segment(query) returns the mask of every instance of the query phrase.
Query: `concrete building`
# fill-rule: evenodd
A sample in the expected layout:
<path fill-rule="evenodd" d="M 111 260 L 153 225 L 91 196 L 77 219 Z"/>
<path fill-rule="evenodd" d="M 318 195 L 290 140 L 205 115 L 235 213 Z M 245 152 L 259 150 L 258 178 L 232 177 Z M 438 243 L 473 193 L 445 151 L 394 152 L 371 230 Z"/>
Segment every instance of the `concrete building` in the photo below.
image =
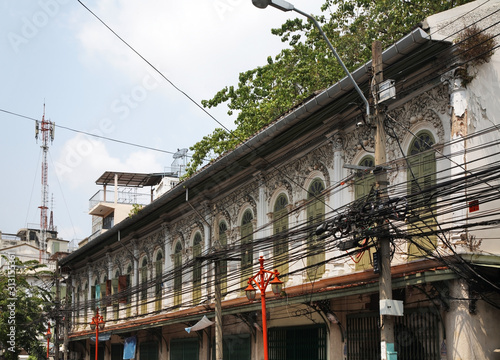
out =
<path fill-rule="evenodd" d="M 71 359 L 93 359 L 95 346 L 89 324 L 97 306 L 107 320 L 98 355 L 107 360 L 122 358 L 124 338 L 137 339 L 136 359 L 215 359 L 215 328 L 189 332 L 185 330 L 205 316 L 214 321 L 216 307 L 214 289 L 215 282 L 222 288 L 221 312 L 224 359 L 263 359 L 262 315 L 260 301 L 250 303 L 243 292 L 250 276 L 256 274 L 259 256 L 264 256 L 266 269 L 278 268 L 285 286 L 281 296 L 267 299 L 267 312 L 270 359 L 380 359 L 379 277 L 376 256 L 381 223 L 387 224 L 391 240 L 393 298 L 404 303 L 404 315 L 395 317 L 395 347 L 399 359 L 498 359 L 498 338 L 500 254 L 498 220 L 500 181 L 499 129 L 500 55 L 497 51 L 486 63 L 467 56 L 458 39 L 461 32 L 473 23 L 490 34 L 500 34 L 497 22 L 500 0 L 474 2 L 432 17 L 383 52 L 384 76 L 395 88 L 395 96 L 385 100 L 388 189 L 388 200 L 380 202 L 373 190 L 374 130 L 360 106 L 361 102 L 349 79 L 344 79 L 292 109 L 236 148 L 179 184 L 134 215 L 122 220 L 61 261 L 73 294 L 71 330 L 68 337 Z M 371 92 L 371 61 L 351 74 L 367 97 Z M 213 264 L 221 265 L 216 277 Z"/>

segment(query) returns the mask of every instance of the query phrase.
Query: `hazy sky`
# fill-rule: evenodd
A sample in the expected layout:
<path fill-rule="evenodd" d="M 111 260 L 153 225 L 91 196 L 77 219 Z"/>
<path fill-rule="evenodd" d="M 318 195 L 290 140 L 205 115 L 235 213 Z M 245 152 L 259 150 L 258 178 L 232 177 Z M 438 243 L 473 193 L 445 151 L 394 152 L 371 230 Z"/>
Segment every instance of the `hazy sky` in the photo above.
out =
<path fill-rule="evenodd" d="M 180 148 L 187 148 L 220 126 L 164 79 L 106 28 L 76 0 L 0 0 L 0 119 L 2 138 L 0 143 L 2 174 L 0 178 L 3 191 L 0 219 L 0 231 L 13 234 L 28 224 L 39 224 L 41 199 L 41 141 L 35 142 L 35 121 L 10 114 L 5 111 L 41 120 L 45 101 L 46 117 L 56 124 L 55 139 L 49 150 L 49 199 L 53 199 L 54 223 L 61 237 L 68 240 L 82 239 L 91 234 L 91 217 L 88 213 L 90 198 L 101 188 L 94 183 L 104 171 L 161 172 L 170 167 L 173 153 Z M 285 13 L 270 7 L 264 10 L 254 7 L 250 0 L 193 0 L 187 1 L 157 0 L 87 0 L 82 2 L 159 70 L 174 84 L 198 103 L 204 99 L 209 99 L 225 86 L 237 83 L 239 73 L 265 64 L 267 56 L 277 54 L 284 45 L 270 30 L 299 15 L 292 12 Z M 294 0 L 293 4 L 301 10 L 319 15 L 323 0 Z M 228 128 L 234 128 L 232 119 L 226 113 L 226 106 L 208 111 Z M 161 150 L 155 151 L 95 138 L 71 130 L 81 131 Z"/>

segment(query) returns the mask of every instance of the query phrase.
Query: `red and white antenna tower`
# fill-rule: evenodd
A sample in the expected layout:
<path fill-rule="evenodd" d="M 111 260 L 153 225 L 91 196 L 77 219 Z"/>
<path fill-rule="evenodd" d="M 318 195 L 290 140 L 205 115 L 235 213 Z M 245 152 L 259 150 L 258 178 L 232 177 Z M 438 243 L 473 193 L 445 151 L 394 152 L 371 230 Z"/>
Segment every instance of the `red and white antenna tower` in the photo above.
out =
<path fill-rule="evenodd" d="M 54 139 L 54 134 L 55 124 L 49 120 L 45 120 L 45 103 L 43 113 L 41 124 L 36 120 L 35 138 L 38 140 L 40 131 L 41 133 L 43 156 L 41 174 L 41 202 L 40 210 L 41 208 L 40 217 L 41 242 L 40 247 L 41 251 L 47 251 L 46 246 L 48 223 L 47 219 L 48 203 L 48 168 L 47 157 L 49 146 L 49 138 L 51 144 Z"/>

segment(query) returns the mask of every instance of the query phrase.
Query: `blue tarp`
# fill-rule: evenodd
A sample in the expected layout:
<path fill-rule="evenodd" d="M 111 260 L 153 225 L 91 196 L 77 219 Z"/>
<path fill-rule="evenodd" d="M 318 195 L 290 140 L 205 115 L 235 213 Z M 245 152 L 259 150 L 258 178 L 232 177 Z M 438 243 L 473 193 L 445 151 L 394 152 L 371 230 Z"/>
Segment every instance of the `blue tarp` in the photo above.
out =
<path fill-rule="evenodd" d="M 123 359 L 133 359 L 135 358 L 136 346 L 136 337 L 134 336 L 125 339 L 124 346 Z"/>

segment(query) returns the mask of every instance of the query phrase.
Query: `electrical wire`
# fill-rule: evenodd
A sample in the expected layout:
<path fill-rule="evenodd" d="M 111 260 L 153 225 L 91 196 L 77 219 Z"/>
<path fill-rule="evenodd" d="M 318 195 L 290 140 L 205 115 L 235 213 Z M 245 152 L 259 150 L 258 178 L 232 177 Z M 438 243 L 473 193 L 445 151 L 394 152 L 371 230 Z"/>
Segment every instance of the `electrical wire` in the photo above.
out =
<path fill-rule="evenodd" d="M 310 233 L 313 228 L 302 227 L 300 233 L 294 234 L 299 236 L 301 235 L 310 234 Z M 483 226 L 483 225 L 487 226 L 491 223 L 487 222 L 481 221 L 477 222 L 471 225 L 474 226 Z M 447 210 L 440 213 L 440 216 L 442 216 L 449 213 L 454 211 L 458 209 L 455 208 L 454 210 Z M 255 245 L 261 242 L 262 242 L 263 245 L 267 243 L 263 239 L 259 239 L 254 242 Z M 318 253 L 317 249 L 312 251 L 309 249 L 310 252 L 306 253 L 309 255 L 313 254 L 313 255 Z M 298 260 L 304 259 L 303 258 L 304 254 L 296 254 Z M 243 248 L 244 247 L 241 247 L 235 251 L 234 248 L 232 251 L 235 253 L 241 252 Z M 268 239 L 267 244 L 267 249 L 271 249 L 271 245 L 269 245 L 270 241 Z M 454 198 L 454 203 L 458 201 L 463 199 L 458 198 Z M 425 232 L 423 231 L 418 235 L 421 236 L 423 234 L 427 236 Z M 487 201 L 492 201 L 495 199 L 492 199 L 486 198 Z M 428 229 L 428 226 L 424 226 L 423 230 Z M 477 195 L 481 194 L 481 191 L 479 191 L 475 194 Z M 170 274 L 170 280 L 172 280 L 172 274 Z M 497 180 L 497 178 L 493 178 L 490 180 Z M 302 271 L 305 269 L 300 269 L 302 270 L 296 270 L 298 271 Z M 238 275 L 237 274 L 236 279 L 240 276 Z M 497 171 L 497 168 L 492 170 Z M 440 232 L 441 232 L 445 231 L 441 229 Z M 347 255 L 342 255 L 343 258 Z M 329 262 L 332 259 L 328 259 Z M 167 276 L 165 279 L 169 278 Z M 448 230 L 450 229 L 452 228 L 448 228 Z M 225 257 L 226 253 L 224 253 Z M 317 266 L 317 264 L 314 265 Z M 321 251 L 323 250 L 318 250 Z M 183 273 L 184 276 L 184 271 Z M 183 269 L 184 270 L 184 266 Z"/>
<path fill-rule="evenodd" d="M 172 154 L 176 154 L 176 152 L 169 151 L 151 147 L 120 140 L 107 137 L 87 132 L 75 129 L 69 127 L 54 123 L 53 125 L 58 128 L 85 135 L 91 137 L 118 143 L 130 146 L 163 153 Z M 30 120 L 35 121 L 35 122 L 40 120 L 31 117 L 10 111 L 4 109 L 0 109 L 0 112 Z"/>

